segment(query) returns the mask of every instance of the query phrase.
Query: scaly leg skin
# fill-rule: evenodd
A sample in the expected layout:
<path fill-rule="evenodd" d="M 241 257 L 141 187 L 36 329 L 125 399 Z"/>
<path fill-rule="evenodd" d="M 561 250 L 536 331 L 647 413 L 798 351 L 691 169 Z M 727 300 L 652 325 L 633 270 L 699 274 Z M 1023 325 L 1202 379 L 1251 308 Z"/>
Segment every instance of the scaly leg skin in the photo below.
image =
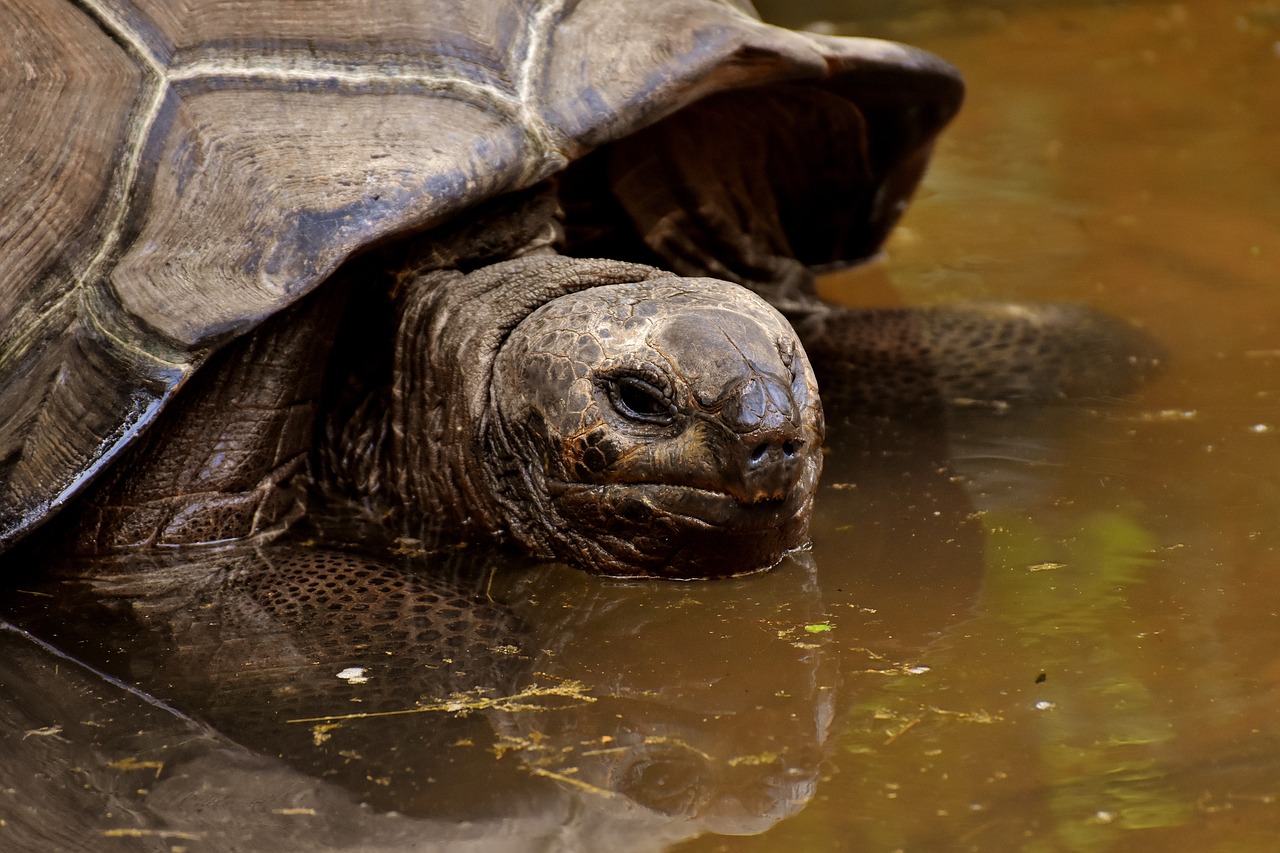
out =
<path fill-rule="evenodd" d="M 843 413 L 882 414 L 909 408 L 941 405 L 1004 404 L 1021 400 L 1106 399 L 1132 392 L 1159 369 L 1165 354 L 1159 344 L 1143 331 L 1122 320 L 1083 306 L 1066 304 L 972 303 L 932 307 L 865 309 L 820 305 L 807 312 L 788 312 L 817 373 L 824 404 Z"/>

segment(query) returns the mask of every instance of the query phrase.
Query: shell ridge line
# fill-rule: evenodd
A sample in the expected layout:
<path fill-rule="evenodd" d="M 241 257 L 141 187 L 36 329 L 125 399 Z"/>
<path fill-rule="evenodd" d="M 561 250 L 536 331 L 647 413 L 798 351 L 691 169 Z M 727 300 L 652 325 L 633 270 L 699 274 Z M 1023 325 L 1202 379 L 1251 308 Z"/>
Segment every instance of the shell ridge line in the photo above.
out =
<path fill-rule="evenodd" d="M 330 65 L 321 60 L 308 57 L 303 64 L 296 60 L 271 61 L 270 57 L 260 56 L 237 62 L 226 61 L 197 60 L 171 67 L 166 76 L 170 82 L 198 81 L 202 79 L 230 79 L 249 82 L 257 80 L 288 83 L 335 83 L 356 89 L 373 84 L 401 84 L 407 87 L 416 86 L 439 91 L 471 94 L 474 100 L 497 107 L 499 111 L 512 115 L 518 113 L 518 104 L 514 98 L 497 87 L 477 82 L 461 75 L 442 73 L 400 72 L 376 66 L 366 70 Z"/>
<path fill-rule="evenodd" d="M 135 58 L 139 60 L 158 78 L 164 78 L 164 64 L 146 45 L 145 41 L 135 32 L 117 15 L 99 0 L 70 0 L 71 3 L 95 21 L 102 30 Z"/>
<path fill-rule="evenodd" d="M 141 159 L 155 122 L 161 112 L 170 89 L 162 64 L 146 44 L 124 21 L 98 0 L 70 0 L 73 4 L 95 23 L 104 33 L 139 63 L 146 81 L 135 103 L 145 105 L 130 123 L 121 167 L 115 171 L 107 202 L 106 224 L 99 238 L 98 248 L 75 278 L 74 283 L 62 296 L 50 302 L 30 326 L 27 334 L 18 338 L 13 346 L 0 356 L 0 370 L 6 369 L 14 357 L 28 348 L 22 345 L 23 340 L 32 340 L 47 322 L 63 310 L 68 300 L 76 298 L 97 275 L 118 242 L 129 207 L 128 203 L 141 166 Z M 133 345 L 125 345 L 128 349 L 150 358 L 144 350 Z M 95 318 L 91 318 L 94 325 L 100 325 Z"/>
<path fill-rule="evenodd" d="M 40 337 L 47 319 L 61 313 L 69 300 L 76 298 L 79 292 L 79 288 L 72 288 L 49 303 L 44 310 L 38 313 L 34 322 L 27 325 L 9 338 L 9 345 L 0 350 L 0 376 L 8 373 L 12 361 L 28 351 L 33 341 Z"/>
<path fill-rule="evenodd" d="M 542 74 L 538 72 L 543 68 L 545 51 L 552 41 L 552 33 L 566 15 L 570 0 L 555 0 L 539 5 L 533 16 L 523 57 L 516 67 L 516 90 L 519 102 L 521 124 L 537 156 L 529 159 L 521 177 L 521 185 L 527 185 L 566 165 L 569 160 L 563 135 L 557 132 L 548 124 L 535 104 L 535 87 Z"/>
<path fill-rule="evenodd" d="M 76 278 L 75 290 L 95 280 L 101 268 L 118 244 L 128 212 L 144 152 L 156 121 L 163 108 L 171 88 L 161 61 L 147 48 L 144 40 L 99 0 L 74 0 L 78 6 L 94 19 L 102 30 L 125 48 L 135 59 L 139 60 L 148 79 L 138 101 L 144 103 L 140 113 L 132 120 L 121 166 L 116 172 L 109 202 L 111 209 L 106 218 L 107 224 L 102 233 L 97 250 Z"/>
<path fill-rule="evenodd" d="M 77 292 L 85 294 L 81 300 L 81 315 L 101 337 L 110 340 L 113 345 L 120 350 L 132 354 L 140 360 L 167 369 L 176 369 L 184 372 L 190 368 L 190 361 L 171 353 L 167 357 L 144 347 L 121 336 L 104 321 L 93 299 L 88 296 L 91 291 L 83 289 Z"/>

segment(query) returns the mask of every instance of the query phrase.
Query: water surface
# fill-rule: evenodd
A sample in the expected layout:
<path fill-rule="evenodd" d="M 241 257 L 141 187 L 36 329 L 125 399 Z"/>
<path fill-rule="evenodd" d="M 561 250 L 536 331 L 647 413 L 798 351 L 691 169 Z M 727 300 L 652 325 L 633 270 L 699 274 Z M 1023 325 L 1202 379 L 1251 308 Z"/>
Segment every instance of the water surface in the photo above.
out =
<path fill-rule="evenodd" d="M 909 301 L 980 297 L 1085 301 L 1139 322 L 1170 347 L 1167 373 L 1132 401 L 1045 410 L 1008 424 L 980 416 L 951 424 L 952 469 L 963 478 L 983 529 L 983 585 L 969 616 L 917 653 L 930 671 L 910 678 L 848 680 L 839 739 L 813 803 L 800 817 L 733 849 L 1259 850 L 1280 844 L 1279 590 L 1280 422 L 1280 3 L 1203 1 L 1183 3 L 868 4 L 908 10 L 845 26 L 840 7 L 787 5 L 778 15 L 835 21 L 837 31 L 894 37 L 933 49 L 962 68 L 970 88 L 967 106 L 941 145 L 924 189 L 892 243 L 887 268 Z M 682 849 L 720 849 L 721 843 L 706 839 Z"/>
<path fill-rule="evenodd" d="M 109 682 L 12 630 L 0 631 L 0 846 L 148 850 L 1028 850 L 1258 850 L 1280 845 L 1280 531 L 1280 3 L 1209 0 L 1183 3 L 1011 2 L 945 3 L 781 4 L 771 13 L 783 23 L 911 41 L 947 57 L 965 72 L 970 97 L 879 269 L 825 283 L 837 299 L 918 303 L 969 298 L 1082 301 L 1139 323 L 1169 347 L 1166 373 L 1134 397 L 889 422 L 835 419 L 810 551 L 765 575 L 711 584 L 624 584 L 553 567 L 510 566 L 500 554 L 414 554 L 377 569 L 384 610 L 355 608 L 374 576 L 354 571 L 325 589 L 231 583 L 259 554 L 120 577 L 94 591 L 107 618 L 124 618 L 130 630 L 86 644 L 41 608 L 47 589 L 27 584 L 25 625 L 117 680 Z M 341 641 L 315 647 L 305 627 L 345 620 Z M 286 607 L 307 614 L 300 631 L 262 630 Z M 423 559 L 447 591 L 413 574 Z"/>

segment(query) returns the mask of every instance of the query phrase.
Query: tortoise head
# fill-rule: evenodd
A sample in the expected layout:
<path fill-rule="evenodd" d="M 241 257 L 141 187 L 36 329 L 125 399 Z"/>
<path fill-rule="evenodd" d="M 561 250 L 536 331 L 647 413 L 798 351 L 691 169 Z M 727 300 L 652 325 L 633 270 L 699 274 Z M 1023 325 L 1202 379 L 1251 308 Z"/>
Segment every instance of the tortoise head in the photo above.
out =
<path fill-rule="evenodd" d="M 547 257 L 498 264 L 434 289 L 439 306 L 450 305 L 414 337 L 431 341 L 437 365 L 447 350 L 454 378 L 441 389 L 455 400 L 426 432 L 423 450 L 435 455 L 416 464 L 408 453 L 409 477 L 432 481 L 422 487 L 430 511 L 463 511 L 460 523 L 480 524 L 517 541 L 538 557 L 563 561 L 603 575 L 690 578 L 744 574 L 774 566 L 787 551 L 807 544 L 810 513 L 821 465 L 823 419 L 812 369 L 791 327 L 775 309 L 743 287 L 712 279 L 686 279 L 634 264 Z M 489 306 L 500 306 L 510 319 L 492 324 L 495 334 L 455 345 L 448 340 L 459 326 L 473 327 Z M 420 387 L 414 406 L 438 394 Z M 405 441 L 423 436 L 409 421 Z"/>
<path fill-rule="evenodd" d="M 813 373 L 794 332 L 777 311 L 745 289 L 714 279 L 657 278 L 590 288 L 550 300 L 517 326 L 497 354 L 490 393 L 494 418 L 490 434 L 494 456 L 525 460 L 525 470 L 512 472 L 511 488 L 524 510 L 514 529 L 538 551 L 610 575 L 710 576 L 743 574 L 776 564 L 787 550 L 808 543 L 809 515 L 820 467 L 823 425 Z"/>
<path fill-rule="evenodd" d="M 815 382 L 805 355 L 789 325 L 773 308 L 743 288 L 713 279 L 660 278 L 598 287 L 558 297 L 539 308 L 515 329 L 497 354 L 491 388 L 494 448 L 529 462 L 516 487 L 531 509 L 518 528 L 542 551 L 606 574 L 688 577 L 740 574 L 772 566 L 789 550 L 807 543 L 810 510 L 820 468 L 823 427 Z"/>

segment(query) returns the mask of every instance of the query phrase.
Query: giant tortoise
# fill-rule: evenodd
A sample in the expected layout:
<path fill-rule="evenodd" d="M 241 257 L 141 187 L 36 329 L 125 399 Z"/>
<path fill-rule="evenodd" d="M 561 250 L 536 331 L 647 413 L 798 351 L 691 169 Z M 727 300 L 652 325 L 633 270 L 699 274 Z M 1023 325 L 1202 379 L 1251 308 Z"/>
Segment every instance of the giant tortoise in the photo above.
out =
<path fill-rule="evenodd" d="M 461 537 L 495 537 L 534 555 L 613 575 L 714 576 L 759 570 L 806 541 L 824 428 L 811 363 L 869 363 L 877 376 L 894 360 L 948 349 L 902 333 L 915 315 L 828 310 L 816 299 L 811 268 L 869 258 L 899 217 L 925 166 L 936 134 L 958 109 L 963 88 L 955 69 L 925 52 L 885 41 L 795 33 L 761 23 L 744 0 L 321 0 L 304 4 L 266 0 L 9 0 L 0 9 L 5 74 L 0 99 L 0 548 L 51 520 L 64 549 L 97 555 L 275 536 L 321 501 L 405 530 L 426 520 Z M 1016 313 L 994 321 L 1039 339 L 1039 318 Z M 948 320 L 938 337 L 971 335 Z"/>

